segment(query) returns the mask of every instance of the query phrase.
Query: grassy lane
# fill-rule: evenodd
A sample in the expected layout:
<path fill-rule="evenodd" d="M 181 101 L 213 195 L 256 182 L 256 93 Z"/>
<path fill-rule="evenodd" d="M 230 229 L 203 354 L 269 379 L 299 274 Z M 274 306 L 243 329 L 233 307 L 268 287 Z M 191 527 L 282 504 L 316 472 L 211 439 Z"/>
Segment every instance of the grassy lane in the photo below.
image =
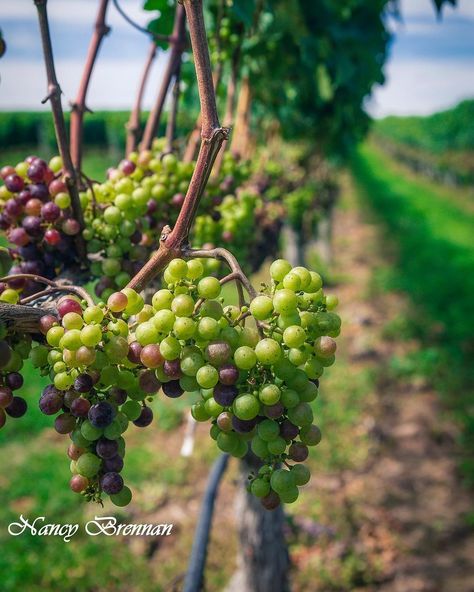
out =
<path fill-rule="evenodd" d="M 394 257 L 394 265 L 379 275 L 379 280 L 387 289 L 400 290 L 410 295 L 413 306 L 408 318 L 399 319 L 399 326 L 392 328 L 403 337 L 417 337 L 425 345 L 418 355 L 397 363 L 400 371 L 408 374 L 421 371 L 432 379 L 435 385 L 447 394 L 447 399 L 463 426 L 463 442 L 468 453 L 474 449 L 474 419 L 472 411 L 472 393 L 469 388 L 474 382 L 472 321 L 474 317 L 474 215 L 470 206 L 464 207 L 459 201 L 459 193 L 455 190 L 450 191 L 407 174 L 396 164 L 370 144 L 365 144 L 356 154 L 352 163 L 352 170 L 358 192 L 363 202 L 385 226 L 387 233 L 386 247 Z M 474 480 L 474 461 L 469 461 L 466 454 L 464 465 L 468 479 Z"/>

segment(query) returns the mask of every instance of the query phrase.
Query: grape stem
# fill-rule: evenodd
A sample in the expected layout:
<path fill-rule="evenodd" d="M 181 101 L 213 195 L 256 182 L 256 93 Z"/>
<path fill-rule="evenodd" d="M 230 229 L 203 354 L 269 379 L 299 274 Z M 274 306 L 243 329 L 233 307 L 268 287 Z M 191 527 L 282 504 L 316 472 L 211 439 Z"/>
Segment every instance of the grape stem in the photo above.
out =
<path fill-rule="evenodd" d="M 76 174 L 80 174 L 82 158 L 83 123 L 84 113 L 92 111 L 86 106 L 86 98 L 92 73 L 98 54 L 102 40 L 111 30 L 105 21 L 108 4 L 109 0 L 101 0 L 100 2 L 93 33 L 89 46 L 77 96 L 71 106 L 70 137 L 70 148 L 72 161 L 76 171 Z"/>
<path fill-rule="evenodd" d="M 65 175 L 65 180 L 71 199 L 71 204 L 74 216 L 79 223 L 82 231 L 84 227 L 83 213 L 79 197 L 78 180 L 72 161 L 67 139 L 66 128 L 61 100 L 62 92 L 56 76 L 52 46 L 47 11 L 47 0 L 34 0 L 37 9 L 39 25 L 42 43 L 44 61 L 47 75 L 48 93 L 43 102 L 50 100 L 58 149 L 63 162 L 63 168 Z M 87 255 L 85 243 L 81 232 L 76 235 L 75 240 L 77 251 L 81 263 L 84 267 L 87 262 Z"/>
<path fill-rule="evenodd" d="M 129 120 L 126 126 L 127 131 L 126 152 L 126 156 L 136 149 L 140 136 L 140 119 L 144 94 L 146 85 L 152 65 L 157 53 L 157 49 L 156 42 L 153 40 L 150 44 L 147 59 L 142 74 L 137 94 L 133 108 L 130 114 Z"/>
<path fill-rule="evenodd" d="M 94 302 L 91 296 L 82 287 L 71 285 L 64 283 L 55 282 L 44 277 L 34 274 L 21 274 L 13 274 L 0 278 L 0 282 L 5 283 L 17 279 L 31 280 L 37 283 L 41 283 L 47 285 L 48 289 L 34 294 L 21 300 L 19 304 L 25 304 L 33 301 L 45 295 L 59 291 L 73 293 L 79 296 L 83 299 L 87 301 L 88 305 L 94 305 Z"/>
<path fill-rule="evenodd" d="M 231 274 L 222 279 L 227 281 L 236 280 L 245 288 L 251 299 L 255 298 L 257 294 L 255 289 L 241 268 L 236 258 L 231 252 L 224 248 L 215 248 L 213 249 L 185 249 L 182 254 L 184 257 L 193 258 L 212 258 L 225 261 L 231 270 Z"/>
<path fill-rule="evenodd" d="M 129 282 L 128 287 L 140 291 L 154 278 L 160 273 L 173 258 L 181 256 L 188 248 L 190 230 L 214 163 L 223 141 L 228 137 L 228 130 L 220 126 L 217 109 L 202 6 L 202 0 L 183 0 L 184 8 L 187 16 L 195 64 L 202 115 L 201 145 L 195 168 L 184 201 L 173 230 L 168 227 L 164 227 L 160 240 L 160 247 L 140 271 Z"/>
<path fill-rule="evenodd" d="M 169 38 L 171 50 L 167 65 L 154 106 L 149 115 L 140 147 L 142 150 L 151 148 L 153 140 L 156 135 L 159 125 L 166 97 L 172 80 L 179 72 L 182 54 L 186 46 L 185 25 L 185 10 L 182 4 L 177 3 L 176 8 L 172 35 Z"/>

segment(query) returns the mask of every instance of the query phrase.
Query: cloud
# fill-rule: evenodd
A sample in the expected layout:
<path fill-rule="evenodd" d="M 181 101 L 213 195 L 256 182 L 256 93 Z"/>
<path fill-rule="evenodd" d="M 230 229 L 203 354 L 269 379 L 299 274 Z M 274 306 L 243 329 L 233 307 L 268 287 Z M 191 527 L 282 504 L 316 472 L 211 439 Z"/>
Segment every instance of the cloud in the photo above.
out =
<path fill-rule="evenodd" d="M 372 98 L 368 105 L 368 111 L 375 117 L 382 117 L 390 114 L 403 115 L 417 114 L 424 115 L 453 106 L 459 101 L 474 96 L 474 81 L 472 75 L 472 63 L 450 61 L 442 64 L 437 60 L 413 59 L 409 61 L 400 61 L 394 60 L 388 64 L 386 70 L 387 82 L 385 86 L 376 89 Z"/>

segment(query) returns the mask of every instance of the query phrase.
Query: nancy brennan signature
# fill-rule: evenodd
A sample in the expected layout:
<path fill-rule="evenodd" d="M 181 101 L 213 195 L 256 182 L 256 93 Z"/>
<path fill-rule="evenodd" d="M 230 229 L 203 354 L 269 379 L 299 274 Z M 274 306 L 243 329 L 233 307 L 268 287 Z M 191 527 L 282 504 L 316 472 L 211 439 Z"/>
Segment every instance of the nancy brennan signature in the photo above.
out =
<path fill-rule="evenodd" d="M 84 529 L 87 535 L 92 536 L 104 535 L 107 536 L 169 536 L 173 528 L 173 524 L 118 524 L 116 518 L 112 516 L 104 516 L 100 517 L 96 516 L 94 520 L 91 520 L 84 524 Z M 34 536 L 59 536 L 66 542 L 70 542 L 72 538 L 79 532 L 80 524 L 62 524 L 46 523 L 46 517 L 42 516 L 37 517 L 31 521 L 20 514 L 19 521 L 10 523 L 8 527 L 8 531 L 11 536 L 18 536 L 26 532 Z"/>

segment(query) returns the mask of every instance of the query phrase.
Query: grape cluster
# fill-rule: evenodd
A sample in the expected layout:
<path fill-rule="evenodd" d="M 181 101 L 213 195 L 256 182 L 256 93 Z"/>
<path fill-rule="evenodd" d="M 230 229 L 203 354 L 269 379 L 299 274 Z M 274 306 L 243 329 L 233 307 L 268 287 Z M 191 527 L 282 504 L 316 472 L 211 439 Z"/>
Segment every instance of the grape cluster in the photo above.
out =
<path fill-rule="evenodd" d="M 308 446 L 316 445 L 320 439 L 319 429 L 313 423 L 313 414 L 310 404 L 318 395 L 318 381 L 325 368 L 334 363 L 336 346 L 334 339 L 340 332 L 340 319 L 332 310 L 337 304 L 335 297 L 323 295 L 321 276 L 302 267 L 293 268 L 285 259 L 274 262 L 270 268 L 272 283 L 246 307 L 223 306 L 220 296 L 222 283 L 215 277 L 203 277 L 204 270 L 200 260 L 174 259 L 164 273 L 165 287 L 154 294 L 151 307 L 142 310 L 142 322 L 138 322 L 133 330 L 134 340 L 130 346 L 145 367 L 154 370 L 166 397 L 177 398 L 188 392 L 198 399 L 190 408 L 196 421 L 212 421 L 211 435 L 220 449 L 237 457 L 243 457 L 250 448 L 263 464 L 258 474 L 250 479 L 250 491 L 262 499 L 263 505 L 268 508 L 276 507 L 279 501 L 292 502 L 298 497 L 298 488 L 309 480 L 308 468 L 299 464 L 290 467 L 289 462 L 301 463 L 308 457 Z M 246 326 L 245 319 L 254 319 L 254 326 Z M 289 470 L 280 468 L 282 462 Z"/>
<path fill-rule="evenodd" d="M 31 339 L 28 335 L 16 333 L 10 334 L 4 324 L 0 322 L 0 430 L 5 424 L 8 416 L 12 418 L 20 418 L 27 412 L 27 404 L 24 398 L 13 393 L 19 390 L 23 385 L 24 380 L 21 371 L 24 360 L 28 357 L 31 346 Z"/>
<path fill-rule="evenodd" d="M 54 157 L 48 163 L 35 156 L 30 156 L 14 167 L 5 165 L 1 170 L 0 174 L 3 184 L 0 188 L 0 229 L 6 232 L 7 238 L 13 246 L 11 252 L 17 263 L 11 269 L 11 274 L 35 274 L 54 279 L 66 266 L 77 263 L 74 236 L 80 232 L 79 222 L 72 216 L 71 199 L 61 174 L 62 164 L 60 157 Z M 35 282 L 25 279 L 15 279 L 9 287 L 21 291 L 25 295 L 32 294 L 40 288 Z"/>
<path fill-rule="evenodd" d="M 123 436 L 131 421 L 138 427 L 147 427 L 153 421 L 153 412 L 146 403 L 160 388 L 160 383 L 153 372 L 138 369 L 132 348 L 129 344 L 129 324 L 123 319 L 139 312 L 143 304 L 142 298 L 131 289 L 110 295 L 107 305 L 101 304 L 86 307 L 75 298 L 67 297 L 58 303 L 59 320 L 49 314 L 41 318 L 40 327 L 47 344 L 39 344 L 31 350 L 31 358 L 34 365 L 50 375 L 52 383 L 45 388 L 39 402 L 40 410 L 47 415 L 55 415 L 55 430 L 61 434 L 69 434 L 72 441 L 68 450 L 73 475 L 70 484 L 72 491 L 84 494 L 87 500 L 101 501 L 103 494 L 108 494 L 115 505 L 127 505 L 131 499 L 131 490 L 125 485 L 121 474 L 125 452 L 125 442 Z"/>

